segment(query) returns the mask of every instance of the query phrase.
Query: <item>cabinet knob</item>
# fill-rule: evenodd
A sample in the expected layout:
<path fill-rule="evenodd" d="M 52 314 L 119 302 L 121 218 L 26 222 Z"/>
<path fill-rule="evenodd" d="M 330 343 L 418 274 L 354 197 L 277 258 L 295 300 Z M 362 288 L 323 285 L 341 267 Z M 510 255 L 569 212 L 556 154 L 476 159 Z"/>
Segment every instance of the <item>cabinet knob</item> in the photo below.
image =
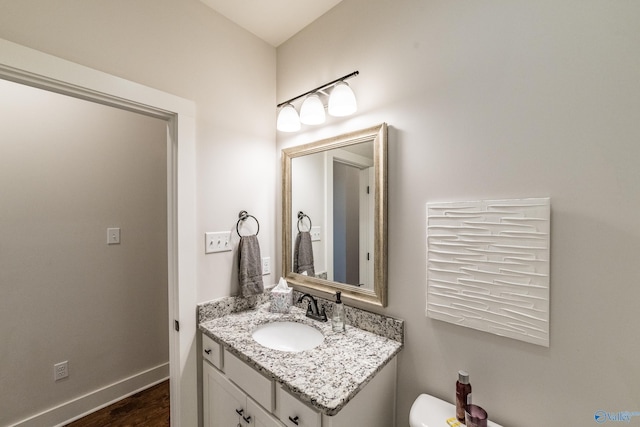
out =
<path fill-rule="evenodd" d="M 242 416 L 242 415 L 244 411 L 243 409 L 237 409 L 235 410 L 238 415 Z"/>
<path fill-rule="evenodd" d="M 251 421 L 251 416 L 246 417 L 242 416 L 243 420 L 247 423 L 249 424 Z"/>
<path fill-rule="evenodd" d="M 299 418 L 300 417 L 296 416 L 293 418 L 290 416 L 288 417 L 290 421 L 296 425 L 299 425 Z"/>
<path fill-rule="evenodd" d="M 211 349 L 205 349 L 204 352 L 208 355 L 210 355 L 212 351 Z"/>

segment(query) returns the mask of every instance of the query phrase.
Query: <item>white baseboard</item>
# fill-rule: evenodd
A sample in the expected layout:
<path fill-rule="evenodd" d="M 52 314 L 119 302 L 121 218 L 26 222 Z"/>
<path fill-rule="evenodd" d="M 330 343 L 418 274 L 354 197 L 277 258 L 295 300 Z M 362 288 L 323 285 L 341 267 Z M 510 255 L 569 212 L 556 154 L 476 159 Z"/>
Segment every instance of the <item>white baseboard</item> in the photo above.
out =
<path fill-rule="evenodd" d="M 60 427 L 85 416 L 129 396 L 159 383 L 169 378 L 169 363 L 165 363 L 91 392 L 37 414 L 14 424 L 9 427 L 32 427 L 53 426 Z"/>

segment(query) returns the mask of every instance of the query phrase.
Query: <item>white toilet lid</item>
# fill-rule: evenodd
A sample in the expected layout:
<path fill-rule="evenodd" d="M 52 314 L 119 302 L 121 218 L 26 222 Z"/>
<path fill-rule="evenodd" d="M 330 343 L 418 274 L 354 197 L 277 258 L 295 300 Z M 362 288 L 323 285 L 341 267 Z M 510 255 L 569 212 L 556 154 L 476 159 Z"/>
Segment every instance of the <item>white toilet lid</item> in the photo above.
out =
<path fill-rule="evenodd" d="M 455 406 L 449 403 L 428 394 L 420 394 L 411 407 L 409 418 L 410 427 L 449 427 L 446 420 L 450 418 L 455 418 Z M 488 420 L 488 427 L 501 427 L 501 426 Z"/>

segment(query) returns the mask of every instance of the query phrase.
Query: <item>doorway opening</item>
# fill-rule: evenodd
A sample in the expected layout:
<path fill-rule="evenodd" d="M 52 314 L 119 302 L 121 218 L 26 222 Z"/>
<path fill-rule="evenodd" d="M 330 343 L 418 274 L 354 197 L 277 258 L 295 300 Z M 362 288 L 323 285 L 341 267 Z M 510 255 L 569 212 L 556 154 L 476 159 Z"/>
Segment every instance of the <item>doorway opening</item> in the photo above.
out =
<path fill-rule="evenodd" d="M 195 358 L 196 337 L 196 325 L 193 309 L 198 301 L 195 291 L 195 264 L 196 234 L 193 225 L 195 221 L 195 104 L 191 101 L 132 82 L 0 39 L 0 79 L 35 87 L 164 120 L 166 124 L 167 158 L 166 168 L 167 220 L 167 254 L 169 322 L 163 327 L 169 331 L 169 360 L 171 407 L 171 426 L 197 424 L 197 366 Z M 71 418 L 68 413 L 77 414 L 84 401 L 97 402 L 107 402 L 122 396 L 120 384 L 113 384 L 91 394 L 29 416 L 15 425 L 56 425 Z M 144 372 L 140 377 L 145 381 L 152 372 Z M 70 363 L 69 370 L 71 376 L 73 368 Z"/>
<path fill-rule="evenodd" d="M 3 415 L 26 413 L 34 407 L 52 406 L 51 398 L 73 400 L 79 391 L 89 393 L 127 378 L 138 386 L 137 374 L 148 371 L 152 384 L 169 377 L 169 317 L 167 263 L 167 154 L 166 121 L 155 118 L 0 79 L 0 108 L 3 124 L 0 128 L 0 199 L 5 207 L 0 211 L 0 225 L 4 241 L 0 265 L 2 280 L 11 290 L 1 302 L 6 317 L 0 326 L 1 335 L 9 338 L 4 362 L 11 366 L 29 365 L 35 368 L 27 375 L 19 369 L 8 369 L 2 382 L 14 392 L 2 399 Z M 48 373 L 60 363 L 66 364 L 65 373 L 54 381 Z"/>

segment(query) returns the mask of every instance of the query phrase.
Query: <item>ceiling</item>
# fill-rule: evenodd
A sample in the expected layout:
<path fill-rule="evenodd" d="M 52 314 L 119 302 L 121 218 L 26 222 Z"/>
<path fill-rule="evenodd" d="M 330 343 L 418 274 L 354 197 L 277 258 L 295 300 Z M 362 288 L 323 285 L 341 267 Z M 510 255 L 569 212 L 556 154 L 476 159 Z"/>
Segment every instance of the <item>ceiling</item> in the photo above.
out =
<path fill-rule="evenodd" d="M 332 8 L 343 0 L 208 0 L 199 0 L 227 18 L 275 47 L 278 46 Z"/>

